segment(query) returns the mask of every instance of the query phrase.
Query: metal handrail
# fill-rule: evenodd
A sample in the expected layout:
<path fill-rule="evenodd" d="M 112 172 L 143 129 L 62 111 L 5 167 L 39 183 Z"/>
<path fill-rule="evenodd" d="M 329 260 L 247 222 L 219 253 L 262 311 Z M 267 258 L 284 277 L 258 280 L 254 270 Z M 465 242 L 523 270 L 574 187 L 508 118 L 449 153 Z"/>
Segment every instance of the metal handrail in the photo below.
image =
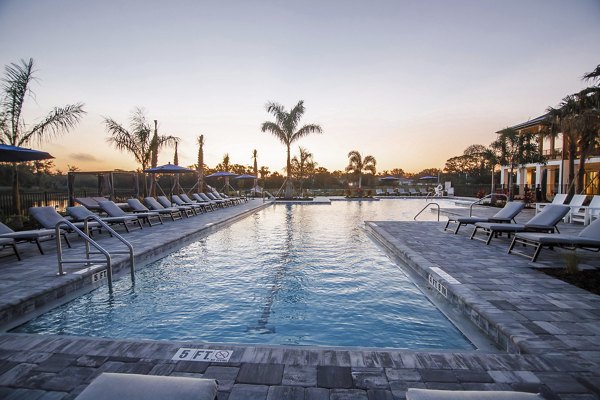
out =
<path fill-rule="evenodd" d="M 497 194 L 493 193 L 495 194 L 489 194 L 474 202 L 470 204 L 469 211 L 469 216 L 472 216 L 472 209 L 474 205 L 478 204 L 482 201 L 487 198 L 490 198 L 496 196 L 502 196 L 506 199 L 508 200 L 508 196 L 502 193 Z"/>
<path fill-rule="evenodd" d="M 416 220 L 418 216 L 430 206 L 434 205 L 437 206 L 437 219 L 439 222 L 440 218 L 440 205 L 437 203 L 433 202 L 427 204 L 414 216 L 413 220 Z"/>
<path fill-rule="evenodd" d="M 92 262 L 106 262 L 107 268 L 107 277 L 109 289 L 112 292 L 112 261 L 110 253 L 101 246 L 89 236 L 89 221 L 93 220 L 97 222 L 112 235 L 128 247 L 128 251 L 113 251 L 113 254 L 125 254 L 129 253 L 130 257 L 130 270 L 132 283 L 135 283 L 135 260 L 132 245 L 97 216 L 89 216 L 84 221 L 84 232 L 71 222 L 67 220 L 60 221 L 55 225 L 58 263 L 58 275 L 65 275 L 63 268 L 63 264 L 70 263 L 85 263 L 90 266 Z M 86 247 L 86 259 L 63 260 L 62 245 L 60 232 L 62 226 L 66 226 L 81 237 L 85 241 Z M 104 255 L 105 259 L 94 259 L 90 258 L 90 254 L 100 254 Z M 90 252 L 90 246 L 95 248 L 97 252 Z"/>

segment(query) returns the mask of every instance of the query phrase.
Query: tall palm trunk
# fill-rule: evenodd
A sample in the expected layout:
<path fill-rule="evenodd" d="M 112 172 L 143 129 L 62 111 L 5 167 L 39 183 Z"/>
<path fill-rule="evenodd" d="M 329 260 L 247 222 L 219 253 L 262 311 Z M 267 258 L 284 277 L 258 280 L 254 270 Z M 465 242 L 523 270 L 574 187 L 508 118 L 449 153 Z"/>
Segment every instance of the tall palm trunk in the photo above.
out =
<path fill-rule="evenodd" d="M 12 194 L 13 206 L 13 210 L 15 217 L 13 223 L 17 229 L 22 227 L 22 217 L 21 215 L 22 211 L 21 207 L 20 190 L 18 170 L 18 164 L 14 162 L 12 164 L 13 179 L 12 180 Z"/>
<path fill-rule="evenodd" d="M 285 198 L 292 198 L 293 194 L 293 187 L 291 179 L 291 156 L 290 145 L 288 142 L 287 147 L 287 160 L 286 177 Z"/>
<path fill-rule="evenodd" d="M 362 174 L 363 173 L 359 172 L 358 183 L 358 188 L 361 189 L 362 187 Z"/>

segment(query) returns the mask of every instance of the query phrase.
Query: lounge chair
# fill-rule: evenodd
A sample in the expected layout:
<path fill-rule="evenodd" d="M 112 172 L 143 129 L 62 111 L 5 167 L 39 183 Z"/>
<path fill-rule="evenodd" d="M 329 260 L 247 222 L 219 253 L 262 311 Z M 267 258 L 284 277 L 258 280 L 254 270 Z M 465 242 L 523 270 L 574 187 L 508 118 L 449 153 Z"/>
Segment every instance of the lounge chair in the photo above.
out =
<path fill-rule="evenodd" d="M 129 232 L 129 224 L 138 225 L 139 228 L 142 229 L 142 224 L 138 217 L 134 215 L 124 215 L 126 216 L 114 217 L 100 217 L 102 221 L 110 225 L 123 225 L 126 231 Z M 72 217 L 75 222 L 83 221 L 91 217 L 99 217 L 97 215 L 83 206 L 74 206 L 70 207 L 67 207 L 67 213 Z"/>
<path fill-rule="evenodd" d="M 100 207 L 98 203 L 100 201 L 110 200 L 109 199 L 102 197 L 78 197 L 73 199 L 75 202 L 80 204 L 90 210 L 99 211 L 102 209 Z"/>
<path fill-rule="evenodd" d="M 532 231 L 533 232 L 550 232 L 558 231 L 556 224 L 561 221 L 569 211 L 569 207 L 565 205 L 559 205 L 553 204 L 545 207 L 540 213 L 536 215 L 524 224 L 502 224 L 486 222 L 479 222 L 475 223 L 475 228 L 470 238 L 472 239 L 485 240 L 474 237 L 480 229 L 487 234 L 486 245 L 489 245 L 493 237 L 501 233 L 506 233 L 510 236 L 512 233 Z"/>
<path fill-rule="evenodd" d="M 203 205 L 205 208 L 209 208 L 214 211 L 214 204 L 208 201 L 200 200 L 196 199 L 196 200 L 191 199 L 187 194 L 183 193 L 179 195 L 180 198 L 186 202 L 191 203 L 195 203 Z"/>
<path fill-rule="evenodd" d="M 51 239 L 55 237 L 56 233 L 56 229 L 42 229 L 36 230 L 14 231 L 9 227 L 2 223 L 0 223 L 0 238 L 5 239 L 14 239 L 15 243 L 26 242 L 34 242 L 37 246 L 40 253 L 44 254 L 40 241 L 43 239 Z M 71 247 L 64 230 L 61 230 L 61 234 L 69 247 Z"/>
<path fill-rule="evenodd" d="M 186 217 L 197 215 L 196 209 L 194 207 L 188 206 L 173 205 L 173 203 L 172 202 L 168 200 L 166 196 L 158 196 L 156 199 L 163 207 L 168 208 L 174 208 L 178 209 L 183 213 L 184 213 Z"/>
<path fill-rule="evenodd" d="M 540 212 L 546 206 L 550 204 L 556 204 L 561 205 L 565 202 L 567 198 L 567 194 L 556 194 L 553 199 L 551 203 L 535 203 L 536 209 L 536 214 Z"/>
<path fill-rule="evenodd" d="M 393 189 L 391 188 L 387 188 L 386 191 L 386 195 L 391 196 L 395 195 L 395 193 Z"/>
<path fill-rule="evenodd" d="M 588 206 L 583 206 L 571 209 L 571 214 L 570 216 L 571 222 L 581 222 L 585 226 L 590 224 L 594 220 L 599 218 L 600 214 L 600 195 L 594 195 Z"/>
<path fill-rule="evenodd" d="M 406 400 L 543 400 L 546 398 L 538 393 L 507 391 L 497 391 L 489 390 L 485 391 L 473 390 L 445 390 L 433 389 L 409 388 L 406 393 Z"/>
<path fill-rule="evenodd" d="M 57 212 L 55 208 L 51 206 L 44 206 L 42 207 L 29 207 L 29 215 L 33 217 L 42 227 L 46 229 L 55 230 L 57 225 L 63 222 L 70 222 L 77 228 L 81 230 L 85 230 L 86 222 L 77 222 L 69 221 Z M 89 230 L 89 234 L 92 235 L 93 231 L 101 231 L 101 225 L 94 221 L 86 223 Z M 68 232 L 72 229 L 65 224 L 61 224 L 60 228 Z M 70 247 L 68 240 L 66 244 Z"/>
<path fill-rule="evenodd" d="M 3 248 L 7 247 L 11 247 L 15 255 L 20 262 L 21 258 L 16 246 L 15 240 L 10 238 L 0 238 L 0 245 Z"/>
<path fill-rule="evenodd" d="M 376 189 L 376 191 L 375 195 L 378 196 L 382 196 L 386 194 L 386 192 L 382 189 Z"/>
<path fill-rule="evenodd" d="M 134 214 L 141 213 L 155 212 L 159 214 L 159 217 L 163 215 L 167 215 L 174 221 L 183 217 L 180 211 L 176 209 L 167 209 L 163 208 L 151 210 L 144 205 L 136 198 L 132 198 L 127 200 L 127 202 Z M 162 225 L 162 218 L 158 218 L 161 222 Z"/>
<path fill-rule="evenodd" d="M 210 199 L 210 198 L 203 193 L 195 193 L 191 195 L 193 196 L 192 197 L 198 201 L 204 201 L 209 203 L 214 210 L 215 205 L 217 207 L 223 207 L 225 202 L 226 201 L 218 201 Z"/>
<path fill-rule="evenodd" d="M 212 193 L 200 193 L 199 195 L 202 197 L 206 196 L 209 199 L 215 201 L 221 205 L 222 206 L 228 206 L 233 204 L 231 201 L 220 198 L 218 198 Z"/>
<path fill-rule="evenodd" d="M 412 196 L 417 196 L 420 194 L 413 188 L 409 188 L 409 195 Z"/>
<path fill-rule="evenodd" d="M 205 206 L 195 202 L 186 202 L 177 195 L 172 195 L 172 199 L 176 206 L 187 206 L 192 207 L 195 214 L 202 213 L 203 211 L 206 212 L 206 210 Z"/>
<path fill-rule="evenodd" d="M 160 221 L 160 224 L 162 224 L 162 220 L 159 214 L 155 212 L 145 212 L 133 213 L 129 214 L 124 211 L 118 205 L 112 201 L 106 200 L 108 201 L 100 201 L 99 204 L 103 211 L 107 213 L 111 217 L 118 217 L 133 216 L 141 220 L 146 223 L 151 227 L 152 225 L 151 219 L 156 218 Z"/>
<path fill-rule="evenodd" d="M 161 400 L 165 399 L 174 400 L 213 400 L 217 398 L 218 385 L 214 379 L 170 376 L 147 375 L 103 372 L 97 377 L 77 396 L 75 400 L 101 400 L 126 399 L 137 400 L 141 399 L 148 400 Z"/>
<path fill-rule="evenodd" d="M 565 218 L 565 222 L 571 222 L 571 216 L 573 212 L 578 210 L 581 206 L 582 207 L 587 197 L 586 195 L 574 195 L 571 199 L 568 205 L 570 208 L 569 212 Z"/>
<path fill-rule="evenodd" d="M 531 232 L 519 233 L 515 235 L 507 253 L 514 253 L 528 257 L 530 256 L 523 252 L 514 250 L 515 244 L 521 244 L 525 246 L 530 245 L 536 247 L 531 258 L 532 263 L 536 261 L 543 247 L 558 247 L 575 250 L 577 248 L 596 251 L 600 251 L 600 219 L 597 219 L 586 227 L 577 235 L 560 234 L 534 233 Z"/>
<path fill-rule="evenodd" d="M 398 195 L 401 196 L 408 196 L 411 194 L 409 193 L 402 188 L 399 188 L 398 191 Z"/>
<path fill-rule="evenodd" d="M 521 211 L 524 208 L 525 204 L 521 202 L 516 202 L 507 202 L 504 207 L 491 217 L 477 217 L 473 216 L 469 217 L 461 217 L 449 218 L 444 228 L 445 231 L 451 222 L 457 223 L 457 226 L 453 234 L 457 234 L 461 226 L 466 225 L 471 225 L 479 222 L 500 223 L 507 223 L 516 222 L 514 219 Z"/>
<path fill-rule="evenodd" d="M 242 197 L 234 196 L 233 197 L 223 193 L 214 192 L 215 195 L 218 199 L 219 197 L 226 200 L 230 200 L 234 203 L 241 204 L 243 200 L 247 201 L 247 199 Z"/>
<path fill-rule="evenodd" d="M 172 212 L 178 212 L 181 217 L 185 216 L 188 217 L 188 210 L 184 207 L 166 207 L 159 203 L 157 199 L 153 197 L 147 197 L 143 199 L 145 203 L 152 211 L 159 212 L 165 212 L 159 210 L 166 210 Z"/>

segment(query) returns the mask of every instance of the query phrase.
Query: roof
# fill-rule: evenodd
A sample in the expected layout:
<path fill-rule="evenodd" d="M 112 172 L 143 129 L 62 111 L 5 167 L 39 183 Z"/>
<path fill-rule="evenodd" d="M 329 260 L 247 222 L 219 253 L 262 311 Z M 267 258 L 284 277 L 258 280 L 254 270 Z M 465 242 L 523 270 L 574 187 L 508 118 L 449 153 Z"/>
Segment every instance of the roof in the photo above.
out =
<path fill-rule="evenodd" d="M 549 114 L 547 113 L 543 115 L 530 120 L 510 127 L 508 128 L 518 130 L 530 127 L 537 125 L 541 123 L 547 118 Z M 499 133 L 502 131 L 498 131 L 495 133 Z"/>

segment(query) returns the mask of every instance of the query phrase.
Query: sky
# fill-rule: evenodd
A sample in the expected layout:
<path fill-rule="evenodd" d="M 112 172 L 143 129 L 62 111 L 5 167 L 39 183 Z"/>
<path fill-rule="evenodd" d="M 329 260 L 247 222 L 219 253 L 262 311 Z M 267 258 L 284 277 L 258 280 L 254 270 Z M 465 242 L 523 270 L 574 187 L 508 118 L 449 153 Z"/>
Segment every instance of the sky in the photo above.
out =
<path fill-rule="evenodd" d="M 58 169 L 75 166 L 84 171 L 121 169 L 134 171 L 138 166 L 131 155 L 111 148 L 103 121 L 107 116 L 127 127 L 134 108 L 143 107 L 149 120 L 159 120 L 159 134 L 180 137 L 179 165 L 194 165 L 197 155 L 196 137 L 205 135 L 205 163 L 212 168 L 228 153 L 231 163 L 252 165 L 252 150 L 258 150 L 258 164 L 280 172 L 285 165 L 285 148 L 272 134 L 260 132 L 262 122 L 274 120 L 264 107 L 269 102 L 277 102 L 289 109 L 302 99 L 306 108 L 301 124 L 318 123 L 324 131 L 293 143 L 292 154 L 298 153 L 298 145 L 309 149 L 318 164 L 332 171 L 346 168 L 351 149 L 376 158 L 378 171 L 400 168 L 412 173 L 427 168 L 442 168 L 448 158 L 459 155 L 471 144 L 489 145 L 495 138 L 495 131 L 542 115 L 548 106 L 556 106 L 563 97 L 586 87 L 580 77 L 600 63 L 600 0 L 455 0 L 385 0 L 224 1 L 85 0 L 0 0 L 0 64 L 4 66 L 30 57 L 35 60 L 37 80 L 31 85 L 35 95 L 27 99 L 25 117 L 27 124 L 34 124 L 54 107 L 83 101 L 87 113 L 74 130 L 48 142 L 30 144 L 53 154 Z M 173 148 L 160 152 L 159 165 L 173 162 Z"/>

